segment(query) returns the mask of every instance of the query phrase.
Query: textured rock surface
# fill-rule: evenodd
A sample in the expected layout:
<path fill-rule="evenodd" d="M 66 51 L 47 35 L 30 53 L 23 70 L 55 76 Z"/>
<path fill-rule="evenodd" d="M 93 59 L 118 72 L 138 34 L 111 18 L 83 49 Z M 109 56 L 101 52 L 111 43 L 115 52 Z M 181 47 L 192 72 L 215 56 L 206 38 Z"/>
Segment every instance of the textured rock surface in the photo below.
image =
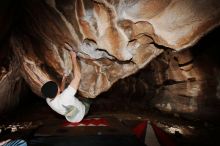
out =
<path fill-rule="evenodd" d="M 18 69 L 16 65 L 15 59 L 13 59 L 10 63 L 9 68 L 1 67 L 0 74 L 0 99 L 1 103 L 0 110 L 0 114 L 9 110 L 13 107 L 18 104 L 20 99 L 19 97 L 20 93 L 24 87 L 22 84 L 24 83 L 24 80 L 22 79 Z"/>
<path fill-rule="evenodd" d="M 174 114 L 176 116 L 184 116 L 185 118 L 196 119 L 208 119 L 220 117 L 218 111 L 220 110 L 219 105 L 220 105 L 219 98 L 219 67 L 216 62 L 213 64 L 213 56 L 208 54 L 208 52 L 212 54 L 213 48 L 209 47 L 205 52 L 200 51 L 198 56 L 190 52 L 196 52 L 195 48 L 188 50 L 174 53 L 168 50 L 159 56 L 146 67 L 137 73 L 117 82 L 110 90 L 97 97 L 95 107 L 103 110 L 107 109 L 111 111 L 131 110 L 140 109 L 143 111 L 148 111 L 152 108 L 168 113 Z M 211 44 L 205 45 L 202 43 L 205 48 Z M 199 47 L 197 51 L 201 50 L 203 49 Z M 217 42 L 209 42 L 213 44 Z M 214 49 L 218 50 L 218 47 Z"/>
<path fill-rule="evenodd" d="M 179 51 L 187 47 L 194 45 L 201 37 L 220 23 L 220 4 L 219 0 L 200 1 L 194 0 L 125 0 L 121 1 L 117 0 L 61 0 L 63 1 L 55 0 L 23 0 L 10 14 L 17 17 L 11 20 L 7 20 L 5 15 L 9 13 L 8 9 L 3 10 L 0 20 L 5 22 L 0 30 L 1 31 L 0 40 L 8 39 L 10 46 L 14 53 L 18 62 L 19 70 L 22 76 L 34 92 L 39 95 L 41 86 L 47 81 L 52 79 L 60 83 L 61 78 L 64 73 L 69 74 L 69 81 L 73 76 L 70 57 L 68 53 L 64 48 L 73 48 L 78 54 L 82 72 L 82 80 L 80 85 L 79 92 L 83 97 L 94 98 L 102 92 L 106 91 L 118 80 L 134 73 L 144 67 L 151 61 L 164 51 L 167 47 Z M 203 73 L 182 71 L 180 76 L 175 76 L 176 72 L 180 72 L 172 64 L 168 70 L 168 74 L 177 81 L 186 80 L 195 74 L 196 78 L 200 78 Z M 183 62 L 188 59 L 190 59 L 190 55 L 186 53 L 182 58 Z M 9 33 L 11 37 L 6 37 Z"/>
<path fill-rule="evenodd" d="M 216 95 L 215 97 L 217 82 L 216 77 L 220 74 L 216 72 L 216 66 L 212 64 L 209 60 L 204 57 L 198 58 L 194 58 L 189 50 L 176 53 L 170 53 L 169 55 L 165 54 L 165 55 L 170 57 L 163 59 L 161 58 L 156 61 L 152 62 L 154 69 L 155 77 L 156 84 L 160 86 L 156 89 L 156 93 L 155 97 L 152 102 L 160 110 L 172 113 L 183 113 L 202 114 L 199 112 L 203 111 L 204 113 L 205 105 L 207 101 L 212 102 L 216 100 Z M 167 68 L 162 67 L 162 63 L 166 64 Z"/>

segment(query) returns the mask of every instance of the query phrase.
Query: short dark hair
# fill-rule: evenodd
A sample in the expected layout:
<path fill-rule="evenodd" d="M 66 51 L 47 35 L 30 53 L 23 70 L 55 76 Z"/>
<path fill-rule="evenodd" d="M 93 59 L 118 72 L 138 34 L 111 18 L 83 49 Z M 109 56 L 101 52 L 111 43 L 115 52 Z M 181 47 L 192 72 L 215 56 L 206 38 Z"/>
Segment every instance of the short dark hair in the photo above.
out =
<path fill-rule="evenodd" d="M 41 91 L 41 92 L 44 97 L 53 98 L 57 95 L 58 89 L 58 88 L 57 84 L 53 81 L 49 81 L 47 82 L 42 86 Z"/>

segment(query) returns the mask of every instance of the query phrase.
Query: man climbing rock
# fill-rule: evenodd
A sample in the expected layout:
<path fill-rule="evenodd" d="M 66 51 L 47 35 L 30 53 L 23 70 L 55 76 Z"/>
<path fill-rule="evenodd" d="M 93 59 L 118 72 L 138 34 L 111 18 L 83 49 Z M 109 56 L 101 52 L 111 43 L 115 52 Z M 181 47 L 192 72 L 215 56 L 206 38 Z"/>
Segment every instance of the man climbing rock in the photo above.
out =
<path fill-rule="evenodd" d="M 56 112 L 61 115 L 65 116 L 66 119 L 70 122 L 80 122 L 87 113 L 89 109 L 90 105 L 88 103 L 84 103 L 79 100 L 75 97 L 76 92 L 79 86 L 80 81 L 81 77 L 81 73 L 79 65 L 76 58 L 76 53 L 72 51 L 70 51 L 72 61 L 73 65 L 74 77 L 73 79 L 65 90 L 64 90 L 66 75 L 64 74 L 60 88 L 54 81 L 50 81 L 44 84 L 41 89 L 42 95 L 46 97 L 47 104 Z"/>

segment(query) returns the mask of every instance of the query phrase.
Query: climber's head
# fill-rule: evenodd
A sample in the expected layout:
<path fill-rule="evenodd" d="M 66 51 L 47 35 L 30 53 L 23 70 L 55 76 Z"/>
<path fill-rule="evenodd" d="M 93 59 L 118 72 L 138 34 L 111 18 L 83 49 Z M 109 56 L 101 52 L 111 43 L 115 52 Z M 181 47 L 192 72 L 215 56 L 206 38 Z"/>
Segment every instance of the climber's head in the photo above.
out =
<path fill-rule="evenodd" d="M 58 88 L 57 84 L 53 81 L 49 81 L 47 82 L 42 86 L 41 91 L 42 95 L 47 98 L 53 98 L 57 95 L 58 89 Z"/>

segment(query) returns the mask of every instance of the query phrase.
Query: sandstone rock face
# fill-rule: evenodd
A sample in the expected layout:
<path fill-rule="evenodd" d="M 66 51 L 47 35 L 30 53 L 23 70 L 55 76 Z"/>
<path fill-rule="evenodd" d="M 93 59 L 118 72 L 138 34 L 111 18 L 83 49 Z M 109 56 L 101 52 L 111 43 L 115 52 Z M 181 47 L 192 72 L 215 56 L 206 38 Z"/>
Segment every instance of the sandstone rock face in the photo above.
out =
<path fill-rule="evenodd" d="M 160 57 L 156 60 L 152 62 L 152 66 L 154 66 L 154 73 L 155 84 L 159 85 L 156 91 L 155 98 L 151 101 L 158 109 L 166 112 L 173 113 L 191 114 L 198 115 L 205 111 L 205 108 L 207 104 L 207 100 L 209 102 L 217 101 L 215 96 L 217 83 L 216 77 L 220 74 L 216 72 L 216 66 L 210 63 L 210 60 L 206 60 L 205 57 L 199 58 L 194 58 L 189 50 L 185 50 L 180 52 L 175 53 L 163 54 L 165 56 L 170 56 L 164 58 Z M 162 64 L 165 64 L 166 67 L 162 67 Z M 211 112 L 209 110 L 205 112 Z"/>
<path fill-rule="evenodd" d="M 19 72 L 19 70 L 16 64 L 15 59 L 13 59 L 10 63 L 9 68 L 7 68 L 1 67 L 0 74 L 0 96 L 1 105 L 0 108 L 0 114 L 9 110 L 13 107 L 18 104 L 20 99 L 19 97 L 20 93 L 22 90 L 24 81 L 21 76 Z"/>
<path fill-rule="evenodd" d="M 115 83 L 110 90 L 98 96 L 94 103 L 94 107 L 109 111 L 136 111 L 147 111 L 148 114 L 151 108 L 154 113 L 155 108 L 163 112 L 169 113 L 174 115 L 192 119 L 211 119 L 214 117 L 219 117 L 219 84 L 219 65 L 213 64 L 213 59 L 208 52 L 212 52 L 214 51 L 210 43 L 216 43 L 212 38 L 206 46 L 202 42 L 202 46 L 206 48 L 209 47 L 205 52 L 201 51 L 195 56 L 196 51 L 202 50 L 202 48 L 195 49 L 194 47 L 180 52 L 172 52 L 171 50 L 167 50 L 149 63 L 149 65 L 142 69 L 137 73 Z M 218 46 L 214 49 L 218 50 Z M 198 48 L 198 45 L 194 46 Z"/>
<path fill-rule="evenodd" d="M 79 93 L 83 96 L 89 98 L 94 98 L 101 93 L 108 90 L 117 80 L 128 76 L 136 72 L 145 66 L 164 51 L 164 49 L 169 48 L 178 51 L 195 44 L 201 37 L 212 29 L 219 25 L 220 21 L 220 2 L 217 0 L 202 1 L 192 0 L 125 0 L 121 1 L 117 0 L 65 0 L 61 1 L 57 0 L 24 0 L 11 15 L 19 17 L 4 25 L 10 25 L 10 37 L 8 37 L 10 46 L 17 60 L 20 74 L 35 93 L 41 96 L 40 91 L 41 86 L 49 80 L 54 80 L 59 84 L 64 73 L 69 74 L 69 82 L 73 75 L 72 65 L 68 51 L 64 48 L 72 48 L 77 52 L 82 72 L 82 78 L 79 89 Z M 7 32 L 2 28 L 0 38 L 6 38 Z M 187 73 L 183 74 L 180 80 L 188 78 Z M 191 57 L 186 53 L 183 60 Z M 171 76 L 175 76 L 172 72 L 173 68 L 170 68 Z M 0 17 L 1 20 L 6 21 L 5 17 Z"/>

